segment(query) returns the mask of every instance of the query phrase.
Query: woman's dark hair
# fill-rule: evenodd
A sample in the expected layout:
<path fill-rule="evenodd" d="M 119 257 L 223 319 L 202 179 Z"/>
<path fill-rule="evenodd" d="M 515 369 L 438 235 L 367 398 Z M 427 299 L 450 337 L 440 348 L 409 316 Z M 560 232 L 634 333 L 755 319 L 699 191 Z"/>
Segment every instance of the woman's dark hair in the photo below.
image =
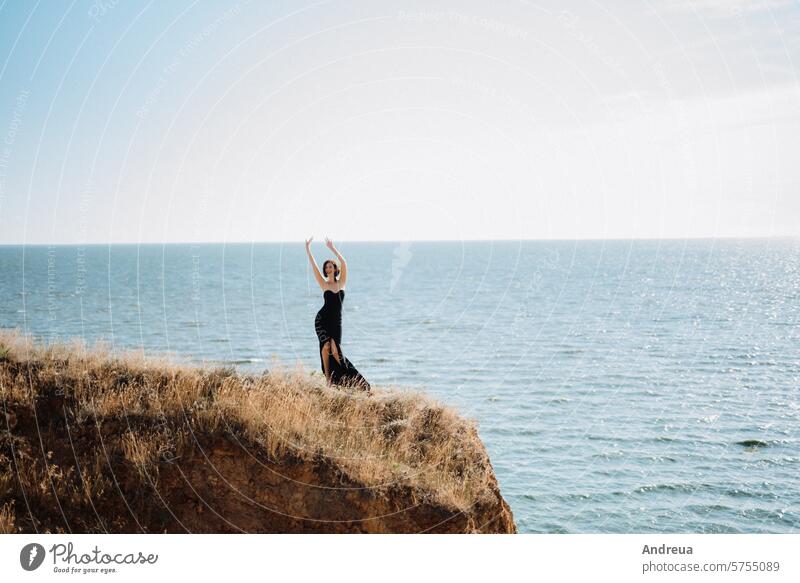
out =
<path fill-rule="evenodd" d="M 326 277 L 327 273 L 326 274 L 326 269 L 327 265 L 329 262 L 333 264 L 335 270 L 334 273 L 334 280 L 338 279 L 340 272 L 339 267 L 335 260 L 331 260 L 329 259 L 324 262 L 322 271 L 323 277 Z"/>

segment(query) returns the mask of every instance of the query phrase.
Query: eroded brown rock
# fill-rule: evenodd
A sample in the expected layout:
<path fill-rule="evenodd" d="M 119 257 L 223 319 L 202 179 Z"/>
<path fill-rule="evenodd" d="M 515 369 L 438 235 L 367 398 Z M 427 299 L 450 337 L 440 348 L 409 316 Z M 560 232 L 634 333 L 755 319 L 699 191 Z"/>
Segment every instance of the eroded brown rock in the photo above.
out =
<path fill-rule="evenodd" d="M 516 533 L 512 512 L 501 496 L 488 457 L 475 427 L 452 411 L 421 396 L 352 397 L 316 386 L 312 380 L 277 377 L 243 378 L 228 370 L 206 372 L 191 368 L 169 369 L 60 348 L 61 358 L 43 350 L 0 348 L 0 532 L 134 533 Z"/>

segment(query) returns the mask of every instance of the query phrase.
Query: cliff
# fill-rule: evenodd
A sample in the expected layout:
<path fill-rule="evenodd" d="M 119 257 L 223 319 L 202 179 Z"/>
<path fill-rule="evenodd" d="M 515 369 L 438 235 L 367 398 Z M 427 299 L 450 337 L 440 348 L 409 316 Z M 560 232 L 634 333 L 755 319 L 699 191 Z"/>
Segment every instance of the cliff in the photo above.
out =
<path fill-rule="evenodd" d="M 13 331 L 1 331 L 0 346 L 0 533 L 18 532 L 117 533 L 157 532 L 340 533 L 516 533 L 511 511 L 500 494 L 490 461 L 473 422 L 461 418 L 455 411 L 421 395 L 375 387 L 372 393 L 326 387 L 322 377 L 280 368 L 260 375 L 244 375 L 231 368 L 194 367 L 132 352 L 112 354 L 101 346 L 88 350 L 80 342 L 39 345 Z"/>

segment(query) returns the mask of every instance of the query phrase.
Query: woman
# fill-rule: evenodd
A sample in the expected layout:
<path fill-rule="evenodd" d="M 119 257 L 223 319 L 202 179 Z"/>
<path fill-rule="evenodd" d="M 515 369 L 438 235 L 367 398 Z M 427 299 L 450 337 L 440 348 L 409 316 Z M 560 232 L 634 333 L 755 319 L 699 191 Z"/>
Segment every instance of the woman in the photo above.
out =
<path fill-rule="evenodd" d="M 314 271 L 315 277 L 323 292 L 324 304 L 315 317 L 315 328 L 319 341 L 321 368 L 329 384 L 346 385 L 354 386 L 370 392 L 370 385 L 352 364 L 343 354 L 341 348 L 342 324 L 342 304 L 344 299 L 347 274 L 347 264 L 330 239 L 326 238 L 326 245 L 336 256 L 341 263 L 341 270 L 335 260 L 326 260 L 323 265 L 324 278 L 319 270 L 310 249 L 312 237 L 306 240 L 306 251 Z"/>

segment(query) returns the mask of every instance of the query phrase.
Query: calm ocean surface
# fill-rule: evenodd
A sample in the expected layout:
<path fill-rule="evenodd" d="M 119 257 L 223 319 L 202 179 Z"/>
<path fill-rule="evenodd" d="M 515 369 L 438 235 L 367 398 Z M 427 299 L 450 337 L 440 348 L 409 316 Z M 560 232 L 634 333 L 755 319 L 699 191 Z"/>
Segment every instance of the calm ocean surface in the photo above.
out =
<path fill-rule="evenodd" d="M 522 533 L 727 532 L 797 533 L 800 523 L 800 240 L 713 240 L 340 243 L 350 271 L 343 313 L 343 351 L 370 382 L 419 389 L 477 419 L 503 493 Z M 44 339 L 81 337 L 90 344 L 102 338 L 114 347 L 168 352 L 200 362 L 230 364 L 255 373 L 273 366 L 273 357 L 290 366 L 298 362 L 311 371 L 320 367 L 313 317 L 323 302 L 300 241 L 296 244 L 217 244 L 0 247 L 0 324 Z M 311 247 L 319 264 L 332 254 L 317 242 Z"/>

